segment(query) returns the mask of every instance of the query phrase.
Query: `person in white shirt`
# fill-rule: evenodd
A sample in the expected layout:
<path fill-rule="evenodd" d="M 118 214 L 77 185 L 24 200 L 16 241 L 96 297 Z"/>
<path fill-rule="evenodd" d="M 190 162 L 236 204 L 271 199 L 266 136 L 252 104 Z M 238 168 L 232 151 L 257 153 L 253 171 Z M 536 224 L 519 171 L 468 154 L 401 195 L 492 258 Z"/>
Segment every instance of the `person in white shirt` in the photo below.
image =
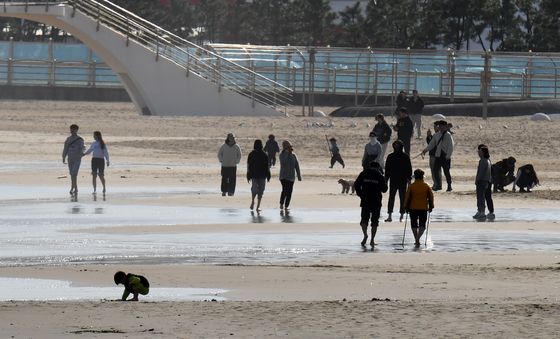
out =
<path fill-rule="evenodd" d="M 92 174 L 93 194 L 96 194 L 96 182 L 98 175 L 103 187 L 103 194 L 107 193 L 106 192 L 106 183 L 104 174 L 105 164 L 106 159 L 107 168 L 110 164 L 108 148 L 103 139 L 100 131 L 95 131 L 93 134 L 94 142 L 90 146 L 88 150 L 83 154 L 84 156 L 88 154 L 92 153 L 92 160 L 91 162 Z"/>
<path fill-rule="evenodd" d="M 435 134 L 426 148 L 422 151 L 422 155 L 434 149 L 435 149 L 435 162 L 434 171 L 435 177 L 433 178 L 434 182 L 433 190 L 437 191 L 442 189 L 441 168 L 443 170 L 447 183 L 447 192 L 452 191 L 452 180 L 450 172 L 451 162 L 451 158 L 454 148 L 454 141 L 450 131 L 449 133 L 450 124 L 444 121 L 439 121 L 439 131 Z"/>
<path fill-rule="evenodd" d="M 221 164 L 221 177 L 222 175 L 221 188 L 222 196 L 234 196 L 236 185 L 236 168 L 240 161 L 242 156 L 240 147 L 236 143 L 234 134 L 229 132 L 224 143 L 218 151 L 218 158 Z"/>
<path fill-rule="evenodd" d="M 71 135 L 66 139 L 63 150 L 62 155 L 62 161 L 65 165 L 68 158 L 68 164 L 69 172 L 71 179 L 71 188 L 70 193 L 73 197 L 77 196 L 78 191 L 77 186 L 77 178 L 84 150 L 84 142 L 83 138 L 78 135 L 79 126 L 73 123 L 70 127 L 70 131 Z"/>

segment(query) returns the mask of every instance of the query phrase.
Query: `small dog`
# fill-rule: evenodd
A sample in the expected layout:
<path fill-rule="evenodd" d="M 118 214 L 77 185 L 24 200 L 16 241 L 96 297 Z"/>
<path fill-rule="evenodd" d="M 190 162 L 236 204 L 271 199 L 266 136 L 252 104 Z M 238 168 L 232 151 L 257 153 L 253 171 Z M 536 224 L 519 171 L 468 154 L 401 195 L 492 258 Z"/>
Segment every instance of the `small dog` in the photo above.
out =
<path fill-rule="evenodd" d="M 346 193 L 346 194 L 350 193 L 350 188 L 351 190 L 351 194 L 355 193 L 354 182 L 353 180 L 348 180 L 340 179 L 339 178 L 338 183 L 342 185 L 342 194 Z"/>

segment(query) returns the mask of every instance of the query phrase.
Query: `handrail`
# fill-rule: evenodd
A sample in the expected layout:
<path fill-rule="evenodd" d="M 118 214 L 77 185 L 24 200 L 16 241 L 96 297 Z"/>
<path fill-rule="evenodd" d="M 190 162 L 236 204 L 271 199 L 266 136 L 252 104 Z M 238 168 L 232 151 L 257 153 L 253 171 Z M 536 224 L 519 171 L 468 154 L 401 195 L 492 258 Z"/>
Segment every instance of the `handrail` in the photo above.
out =
<path fill-rule="evenodd" d="M 98 25 L 102 24 L 121 34 L 126 38 L 125 43 L 129 44 L 132 39 L 154 53 L 156 62 L 162 57 L 166 58 L 185 70 L 186 77 L 194 73 L 212 83 L 216 84 L 219 92 L 223 87 L 253 100 L 253 104 L 257 102 L 269 107 L 286 111 L 287 107 L 292 104 L 292 89 L 225 58 L 214 52 L 197 45 L 166 30 L 107 0 L 97 0 L 37 1 L 21 0 L 17 2 L 29 6 L 42 5 L 47 11 L 49 5 L 64 4 L 72 7 L 74 14 L 76 10 L 94 19 Z M 7 3 L 16 1 L 4 1 L 4 9 Z"/>

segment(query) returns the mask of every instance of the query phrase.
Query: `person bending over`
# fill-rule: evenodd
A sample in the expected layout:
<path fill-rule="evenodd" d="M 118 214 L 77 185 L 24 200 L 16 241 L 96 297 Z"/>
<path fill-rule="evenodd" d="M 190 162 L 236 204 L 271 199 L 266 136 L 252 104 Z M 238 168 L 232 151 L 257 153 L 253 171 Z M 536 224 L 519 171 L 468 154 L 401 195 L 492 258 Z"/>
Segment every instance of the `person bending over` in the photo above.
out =
<path fill-rule="evenodd" d="M 133 298 L 129 299 L 128 301 L 138 301 L 138 294 L 147 295 L 149 292 L 149 283 L 147 279 L 143 276 L 130 273 L 128 274 L 122 271 L 117 271 L 114 276 L 114 281 L 116 285 L 123 284 L 125 288 L 121 300 L 123 301 L 127 301 L 127 299 L 130 294 L 133 294 Z"/>

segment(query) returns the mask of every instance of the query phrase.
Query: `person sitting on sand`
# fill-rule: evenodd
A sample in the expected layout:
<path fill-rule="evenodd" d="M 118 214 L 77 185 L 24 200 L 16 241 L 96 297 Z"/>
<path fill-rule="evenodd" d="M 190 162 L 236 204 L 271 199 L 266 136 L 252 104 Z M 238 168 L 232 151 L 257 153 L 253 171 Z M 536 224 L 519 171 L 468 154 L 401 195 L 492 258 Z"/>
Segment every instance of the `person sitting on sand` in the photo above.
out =
<path fill-rule="evenodd" d="M 373 246 L 376 244 L 374 240 L 379 223 L 380 212 L 382 205 L 382 193 L 386 192 L 388 188 L 385 179 L 381 173 L 381 165 L 376 161 L 371 161 L 369 165 L 364 168 L 355 181 L 354 185 L 356 193 L 361 199 L 360 205 L 361 209 L 361 219 L 360 224 L 363 234 L 362 247 L 366 244 L 368 237 L 367 229 L 369 220 L 371 219 L 371 238 L 370 245 Z"/>
<path fill-rule="evenodd" d="M 406 193 L 405 200 L 405 207 L 407 212 L 410 215 L 411 227 L 415 240 L 415 246 L 420 246 L 420 239 L 426 229 L 427 213 L 432 211 L 434 207 L 434 198 L 433 193 L 429 185 L 423 181 L 424 173 L 421 169 L 416 169 L 414 172 L 415 181 L 410 185 Z"/>
<path fill-rule="evenodd" d="M 143 276 L 130 273 L 128 274 L 122 271 L 119 271 L 114 274 L 114 281 L 116 285 L 123 284 L 125 288 L 121 300 L 123 301 L 127 301 L 128 296 L 133 293 L 133 298 L 128 301 L 138 301 L 138 294 L 147 295 L 149 292 L 149 283 L 147 279 Z"/>

